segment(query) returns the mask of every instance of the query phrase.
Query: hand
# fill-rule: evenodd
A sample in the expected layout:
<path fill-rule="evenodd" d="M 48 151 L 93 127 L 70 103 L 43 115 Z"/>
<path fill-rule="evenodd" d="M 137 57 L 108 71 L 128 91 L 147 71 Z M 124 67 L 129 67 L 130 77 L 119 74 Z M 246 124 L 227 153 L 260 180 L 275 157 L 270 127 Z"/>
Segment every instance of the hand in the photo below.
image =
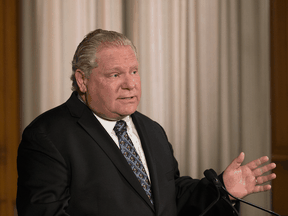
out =
<path fill-rule="evenodd" d="M 271 185 L 260 185 L 268 181 L 276 178 L 276 174 L 273 173 L 266 176 L 261 175 L 275 168 L 277 164 L 271 163 L 262 167 L 258 167 L 269 160 L 268 156 L 264 156 L 260 158 L 250 162 L 248 164 L 241 166 L 241 164 L 244 160 L 245 155 L 244 155 L 243 151 L 237 158 L 233 160 L 231 164 L 225 169 L 223 176 L 223 180 L 226 188 L 229 193 L 238 198 L 242 198 L 252 193 L 254 193 L 269 190 L 271 189 Z"/>

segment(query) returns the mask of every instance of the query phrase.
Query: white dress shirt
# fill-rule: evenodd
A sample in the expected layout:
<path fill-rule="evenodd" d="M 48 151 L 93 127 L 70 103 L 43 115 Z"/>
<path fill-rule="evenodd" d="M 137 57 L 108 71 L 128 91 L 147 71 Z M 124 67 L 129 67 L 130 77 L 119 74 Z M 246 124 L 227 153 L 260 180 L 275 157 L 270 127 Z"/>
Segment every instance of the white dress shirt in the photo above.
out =
<path fill-rule="evenodd" d="M 139 156 L 140 157 L 149 179 L 151 182 L 149 172 L 144 153 L 139 136 L 136 129 L 131 117 L 129 116 L 124 117 L 126 118 L 121 119 L 126 122 L 127 126 L 127 132 L 129 136 L 132 141 L 135 148 Z M 113 129 L 114 128 L 117 121 L 109 121 L 101 118 L 94 113 L 95 116 L 105 129 L 114 141 L 116 145 L 120 148 L 117 135 Z"/>

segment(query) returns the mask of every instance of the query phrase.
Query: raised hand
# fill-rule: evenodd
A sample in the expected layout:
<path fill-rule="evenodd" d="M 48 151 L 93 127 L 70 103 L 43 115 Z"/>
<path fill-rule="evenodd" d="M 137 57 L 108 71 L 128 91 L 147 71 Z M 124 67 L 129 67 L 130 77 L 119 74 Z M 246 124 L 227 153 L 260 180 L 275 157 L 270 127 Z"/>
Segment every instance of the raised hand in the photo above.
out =
<path fill-rule="evenodd" d="M 276 174 L 273 173 L 265 176 L 261 175 L 275 168 L 277 164 L 271 163 L 264 166 L 260 167 L 259 166 L 267 162 L 269 159 L 266 155 L 258 159 L 254 160 L 250 162 L 245 165 L 241 166 L 245 156 L 243 151 L 237 158 L 233 160 L 231 164 L 225 169 L 223 176 L 223 180 L 226 188 L 234 197 L 242 198 L 252 193 L 254 193 L 269 190 L 271 189 L 271 185 L 260 185 L 266 182 L 276 178 Z"/>

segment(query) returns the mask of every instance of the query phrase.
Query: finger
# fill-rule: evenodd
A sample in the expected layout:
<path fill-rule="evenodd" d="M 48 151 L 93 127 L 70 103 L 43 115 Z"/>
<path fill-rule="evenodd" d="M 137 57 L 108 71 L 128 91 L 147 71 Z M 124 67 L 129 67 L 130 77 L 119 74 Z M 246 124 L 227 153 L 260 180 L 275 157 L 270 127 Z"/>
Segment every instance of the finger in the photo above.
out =
<path fill-rule="evenodd" d="M 262 164 L 268 161 L 270 159 L 266 156 L 264 156 L 262 157 L 257 159 L 250 162 L 246 164 L 249 168 L 253 170 L 254 169 L 255 169 Z"/>
<path fill-rule="evenodd" d="M 253 192 L 254 193 L 266 191 L 271 189 L 271 185 L 265 185 L 263 186 L 255 186 Z"/>
<path fill-rule="evenodd" d="M 254 176 L 258 176 L 262 175 L 262 174 L 267 172 L 275 168 L 276 166 L 276 164 L 275 163 L 271 163 L 269 164 L 264 166 L 256 169 L 253 171 L 254 175 Z"/>
<path fill-rule="evenodd" d="M 256 178 L 257 182 L 257 184 L 262 184 L 268 181 L 272 180 L 276 178 L 276 174 L 274 173 L 271 174 L 266 176 L 261 176 Z"/>
<path fill-rule="evenodd" d="M 245 156 L 244 152 L 241 152 L 238 157 L 234 159 L 230 165 L 229 165 L 227 169 L 233 169 L 231 170 L 237 169 L 239 168 L 244 160 Z"/>

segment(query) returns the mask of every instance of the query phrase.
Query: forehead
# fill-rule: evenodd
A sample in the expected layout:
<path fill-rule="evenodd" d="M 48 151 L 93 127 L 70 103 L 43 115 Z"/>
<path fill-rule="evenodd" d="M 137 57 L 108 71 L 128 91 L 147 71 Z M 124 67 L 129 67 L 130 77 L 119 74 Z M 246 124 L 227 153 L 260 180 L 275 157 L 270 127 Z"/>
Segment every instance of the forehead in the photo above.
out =
<path fill-rule="evenodd" d="M 138 62 L 135 54 L 133 50 L 129 45 L 124 45 L 126 46 L 117 46 L 107 47 L 103 48 L 96 53 L 96 57 L 98 64 L 106 67 L 125 66 L 138 66 Z"/>

